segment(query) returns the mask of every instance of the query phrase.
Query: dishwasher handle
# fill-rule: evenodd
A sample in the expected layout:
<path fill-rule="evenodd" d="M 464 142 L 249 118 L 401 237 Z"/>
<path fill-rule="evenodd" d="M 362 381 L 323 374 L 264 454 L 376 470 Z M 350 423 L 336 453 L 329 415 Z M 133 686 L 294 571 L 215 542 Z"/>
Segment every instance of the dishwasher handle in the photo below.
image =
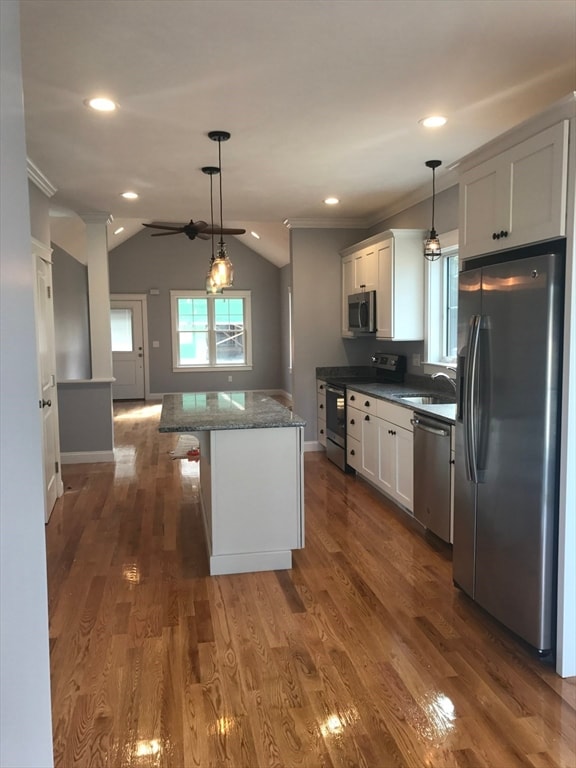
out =
<path fill-rule="evenodd" d="M 413 426 L 424 431 L 438 436 L 445 437 L 449 436 L 450 432 L 446 429 L 433 427 L 427 424 L 423 423 L 417 418 L 414 418 L 409 421 Z"/>

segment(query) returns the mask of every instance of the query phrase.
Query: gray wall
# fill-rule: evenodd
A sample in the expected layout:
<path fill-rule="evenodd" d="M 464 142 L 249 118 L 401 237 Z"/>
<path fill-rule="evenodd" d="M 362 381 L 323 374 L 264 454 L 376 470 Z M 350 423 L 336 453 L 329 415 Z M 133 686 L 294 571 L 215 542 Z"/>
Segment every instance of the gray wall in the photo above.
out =
<path fill-rule="evenodd" d="M 288 394 L 292 394 L 292 373 L 290 367 L 290 328 L 289 297 L 292 284 L 292 272 L 291 265 L 289 264 L 282 268 L 280 274 L 281 284 L 280 288 L 281 292 L 281 358 L 282 374 L 281 385 L 283 390 Z"/>
<path fill-rule="evenodd" d="M 368 365 L 373 352 L 388 352 L 407 355 L 408 373 L 423 375 L 422 367 L 412 365 L 412 355 L 418 354 L 423 358 L 424 342 L 386 342 L 373 339 L 341 339 L 341 258 L 338 251 L 390 228 L 430 228 L 431 201 L 427 200 L 389 218 L 370 230 L 291 229 L 291 254 L 293 275 L 294 343 L 295 354 L 292 391 L 295 411 L 307 421 L 305 440 L 316 440 L 316 403 L 315 368 L 319 366 Z M 458 187 L 454 186 L 436 196 L 435 226 L 440 233 L 458 228 Z"/>
<path fill-rule="evenodd" d="M 28 182 L 28 193 L 30 209 L 31 233 L 32 237 L 42 243 L 49 245 L 50 241 L 49 206 L 50 206 L 49 199 L 30 179 Z"/>
<path fill-rule="evenodd" d="M 59 413 L 60 447 L 62 454 L 73 453 L 111 451 L 114 443 L 111 393 L 109 382 L 85 382 L 79 384 L 59 382 L 58 387 Z"/>
<path fill-rule="evenodd" d="M 0 765 L 12 768 L 48 768 L 53 765 L 51 716 L 48 615 L 43 473 L 43 441 L 38 406 L 38 374 L 34 298 L 36 275 L 31 253 L 30 234 L 48 246 L 50 240 L 41 233 L 46 231 L 35 215 L 31 226 L 27 177 L 19 28 L 19 4 L 10 0 L 1 0 L 0 7 L 0 173 L 0 332 L 0 594 L 1 616 L 0 669 Z"/>
<path fill-rule="evenodd" d="M 316 399 L 315 370 L 316 366 L 353 365 L 363 358 L 361 348 L 345 343 L 341 337 L 341 259 L 339 251 L 363 238 L 363 230 L 351 229 L 292 229 L 290 233 L 292 274 L 294 351 L 292 392 L 294 411 L 306 421 L 305 440 L 315 440 L 316 430 Z"/>
<path fill-rule="evenodd" d="M 52 273 L 53 287 L 57 377 L 59 381 L 86 379 L 91 378 L 91 372 L 87 267 L 79 262 L 62 249 L 53 244 L 53 266 Z"/>
<path fill-rule="evenodd" d="M 261 257 L 232 236 L 227 243 L 229 255 L 235 270 L 234 289 L 252 291 L 253 371 L 191 372 L 172 372 L 170 289 L 204 290 L 211 251 L 210 241 L 190 240 L 182 234 L 164 238 L 152 238 L 149 231 L 143 231 L 111 251 L 109 258 L 110 293 L 147 293 L 150 378 L 150 393 L 155 394 L 185 391 L 214 391 L 236 389 L 282 389 L 282 357 L 280 269 Z M 159 289 L 159 295 L 149 295 L 151 288 Z M 153 348 L 152 341 L 159 341 L 159 347 Z M 233 384 L 228 383 L 228 375 L 233 375 Z"/>

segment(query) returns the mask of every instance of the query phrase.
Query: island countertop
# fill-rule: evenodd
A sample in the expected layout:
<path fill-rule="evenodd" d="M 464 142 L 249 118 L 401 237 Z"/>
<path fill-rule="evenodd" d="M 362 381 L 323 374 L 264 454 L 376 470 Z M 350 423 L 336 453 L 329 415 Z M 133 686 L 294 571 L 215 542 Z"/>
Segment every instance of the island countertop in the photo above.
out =
<path fill-rule="evenodd" d="M 248 391 L 231 391 L 229 392 L 203 392 L 168 394 L 164 395 L 159 430 L 161 432 L 188 432 L 222 430 L 251 429 L 289 427 L 302 427 L 306 424 L 305 420 L 295 414 L 272 398 L 261 393 Z"/>

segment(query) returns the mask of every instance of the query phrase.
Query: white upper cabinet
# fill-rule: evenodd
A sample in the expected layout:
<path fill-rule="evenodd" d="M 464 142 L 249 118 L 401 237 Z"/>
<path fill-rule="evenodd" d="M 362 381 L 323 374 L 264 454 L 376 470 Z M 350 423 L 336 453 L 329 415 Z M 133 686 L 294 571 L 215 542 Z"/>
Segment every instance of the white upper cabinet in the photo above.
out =
<path fill-rule="evenodd" d="M 568 121 L 564 120 L 540 132 L 509 149 L 465 171 L 460 178 L 460 257 L 464 259 L 483 254 L 566 235 L 567 158 L 568 154 Z"/>
<path fill-rule="evenodd" d="M 376 290 L 376 305 L 377 325 L 376 338 L 392 340 L 421 340 L 424 336 L 424 267 L 423 244 L 425 230 L 397 230 L 383 232 L 342 251 L 342 336 L 349 337 L 355 335 L 348 330 L 348 316 L 347 298 L 349 294 L 363 290 Z"/>

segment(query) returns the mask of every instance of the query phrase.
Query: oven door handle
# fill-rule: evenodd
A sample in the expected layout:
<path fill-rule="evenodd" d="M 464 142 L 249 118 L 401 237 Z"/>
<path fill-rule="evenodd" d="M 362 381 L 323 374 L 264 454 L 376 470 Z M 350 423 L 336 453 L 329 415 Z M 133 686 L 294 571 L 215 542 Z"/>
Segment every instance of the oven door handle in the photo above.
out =
<path fill-rule="evenodd" d="M 342 388 L 338 388 L 331 385 L 326 385 L 326 392 L 331 392 L 338 395 L 344 396 L 345 392 L 346 391 Z"/>

